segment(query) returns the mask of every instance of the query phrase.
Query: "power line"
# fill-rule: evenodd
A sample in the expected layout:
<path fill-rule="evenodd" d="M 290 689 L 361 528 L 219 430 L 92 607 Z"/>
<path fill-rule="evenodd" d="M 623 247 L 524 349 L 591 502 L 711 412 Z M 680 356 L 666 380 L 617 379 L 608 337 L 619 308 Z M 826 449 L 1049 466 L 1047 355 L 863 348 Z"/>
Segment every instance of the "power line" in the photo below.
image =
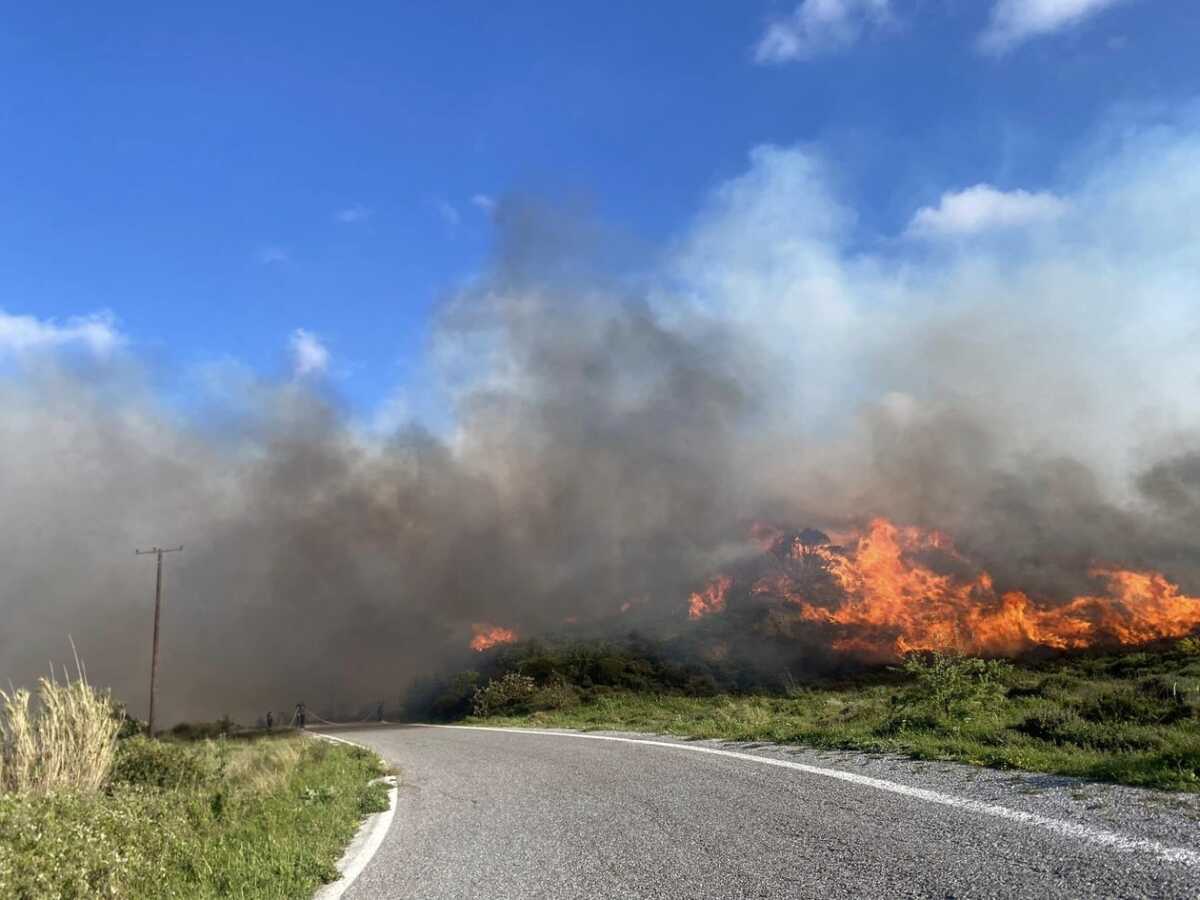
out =
<path fill-rule="evenodd" d="M 154 547 L 147 550 L 135 549 L 135 555 L 147 555 L 154 554 L 157 560 L 156 571 L 156 581 L 151 670 L 148 724 L 148 734 L 153 737 L 154 731 L 156 687 L 159 653 L 159 639 L 160 617 L 162 590 L 163 554 L 182 551 L 183 545 L 170 548 L 164 548 Z"/>

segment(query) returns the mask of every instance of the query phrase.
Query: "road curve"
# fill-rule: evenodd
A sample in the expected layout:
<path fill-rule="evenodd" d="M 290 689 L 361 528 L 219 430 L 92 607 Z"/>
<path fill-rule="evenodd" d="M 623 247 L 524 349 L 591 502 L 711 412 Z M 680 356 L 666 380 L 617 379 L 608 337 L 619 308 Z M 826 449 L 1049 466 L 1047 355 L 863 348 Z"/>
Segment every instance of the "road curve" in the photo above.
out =
<path fill-rule="evenodd" d="M 588 739 L 574 735 L 408 726 L 337 731 L 338 736 L 371 746 L 402 771 L 397 815 L 381 848 L 345 894 L 346 900 L 374 898 L 514 898 L 543 898 L 1200 897 L 1200 798 L 949 765 L 762 745 L 697 742 Z"/>

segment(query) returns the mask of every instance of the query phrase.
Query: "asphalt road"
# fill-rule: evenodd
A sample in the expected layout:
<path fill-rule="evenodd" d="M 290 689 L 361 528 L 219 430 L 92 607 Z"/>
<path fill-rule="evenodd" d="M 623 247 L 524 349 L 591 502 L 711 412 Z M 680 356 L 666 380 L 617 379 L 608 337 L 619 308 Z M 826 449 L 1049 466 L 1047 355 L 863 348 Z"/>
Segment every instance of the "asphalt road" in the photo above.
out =
<path fill-rule="evenodd" d="M 1200 798 L 950 765 L 762 745 L 670 741 L 664 746 L 554 735 L 411 726 L 337 731 L 338 735 L 373 747 L 402 771 L 397 816 L 379 851 L 344 897 L 369 898 L 551 898 L 1200 897 Z M 690 745 L 813 767 L 808 771 L 687 749 Z"/>

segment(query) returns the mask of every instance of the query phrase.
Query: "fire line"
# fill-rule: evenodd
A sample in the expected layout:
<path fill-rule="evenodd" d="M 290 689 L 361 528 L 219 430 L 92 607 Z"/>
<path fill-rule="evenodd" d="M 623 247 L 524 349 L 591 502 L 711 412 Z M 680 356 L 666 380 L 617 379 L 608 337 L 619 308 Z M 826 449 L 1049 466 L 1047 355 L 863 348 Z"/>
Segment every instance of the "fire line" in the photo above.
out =
<path fill-rule="evenodd" d="M 910 652 L 936 650 L 1009 656 L 1036 647 L 1078 649 L 1101 644 L 1134 644 L 1185 635 L 1200 626 L 1200 598 L 1184 594 L 1164 574 L 1097 563 L 1088 573 L 1102 588 L 1057 604 L 1019 590 L 997 591 L 989 572 L 971 565 L 946 534 L 876 518 L 863 530 L 838 545 L 818 531 L 788 533 L 757 525 L 753 534 L 778 562 L 773 571 L 757 577 L 742 594 L 778 601 L 798 619 L 831 627 L 833 648 L 865 657 L 894 658 Z M 735 578 L 722 573 L 689 598 L 689 617 L 696 619 L 724 612 L 735 585 Z M 931 554 L 940 555 L 973 575 L 941 573 L 923 559 Z"/>

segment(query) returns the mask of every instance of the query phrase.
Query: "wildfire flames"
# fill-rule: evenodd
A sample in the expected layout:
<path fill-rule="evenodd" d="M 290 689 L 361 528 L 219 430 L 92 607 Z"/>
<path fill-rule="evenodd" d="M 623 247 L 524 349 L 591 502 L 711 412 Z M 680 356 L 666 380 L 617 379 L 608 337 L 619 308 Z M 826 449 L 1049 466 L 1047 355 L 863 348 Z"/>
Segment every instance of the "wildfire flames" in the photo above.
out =
<path fill-rule="evenodd" d="M 776 598 L 793 608 L 800 619 L 834 627 L 833 648 L 871 656 L 892 657 L 913 651 L 945 650 L 992 655 L 1014 654 L 1038 646 L 1068 650 L 1106 643 L 1132 644 L 1185 635 L 1200 626 L 1200 598 L 1185 595 L 1161 573 L 1096 564 L 1089 573 L 1102 589 L 1055 604 L 1016 589 L 998 593 L 988 572 L 972 567 L 945 534 L 875 519 L 865 531 L 847 536 L 840 546 L 816 530 L 790 534 L 758 525 L 753 533 L 779 563 L 774 572 L 756 577 L 748 589 L 751 596 Z M 724 611 L 735 578 L 721 574 L 689 599 L 689 616 L 694 619 Z M 923 559 L 933 555 L 953 562 L 956 569 L 974 569 L 973 575 L 952 575 L 937 571 Z"/>
<path fill-rule="evenodd" d="M 698 619 L 706 615 L 724 610 L 726 603 L 726 595 L 733 584 L 733 579 L 725 574 L 711 580 L 707 587 L 702 591 L 691 594 L 689 602 L 689 616 L 694 619 Z"/>
<path fill-rule="evenodd" d="M 477 623 L 472 626 L 474 636 L 471 640 L 469 645 L 471 649 L 477 652 L 482 652 L 501 644 L 508 644 L 517 641 L 518 637 L 516 630 L 504 627 Z"/>

